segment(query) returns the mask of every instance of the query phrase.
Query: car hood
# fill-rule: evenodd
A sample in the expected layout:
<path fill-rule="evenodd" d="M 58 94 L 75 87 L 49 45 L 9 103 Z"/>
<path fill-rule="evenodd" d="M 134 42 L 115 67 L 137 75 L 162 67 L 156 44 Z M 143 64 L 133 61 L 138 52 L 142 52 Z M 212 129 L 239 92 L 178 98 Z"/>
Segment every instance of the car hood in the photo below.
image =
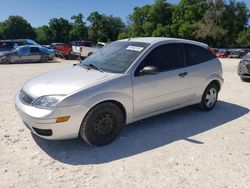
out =
<path fill-rule="evenodd" d="M 67 95 L 72 93 L 78 90 L 87 88 L 93 85 L 112 79 L 112 78 L 120 76 L 120 74 L 107 73 L 92 69 L 88 70 L 78 65 L 74 66 L 71 65 L 67 67 L 50 72 L 46 73 L 31 80 L 27 82 L 23 85 L 23 91 L 34 98 L 46 95 Z"/>

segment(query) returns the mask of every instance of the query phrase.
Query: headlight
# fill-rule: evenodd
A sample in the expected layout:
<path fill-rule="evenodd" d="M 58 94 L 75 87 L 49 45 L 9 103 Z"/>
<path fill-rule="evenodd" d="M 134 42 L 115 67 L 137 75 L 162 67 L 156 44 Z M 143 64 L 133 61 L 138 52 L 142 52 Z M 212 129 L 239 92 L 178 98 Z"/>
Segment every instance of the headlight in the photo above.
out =
<path fill-rule="evenodd" d="M 39 108 L 48 109 L 54 109 L 56 106 L 65 96 L 43 96 L 41 97 L 40 97 L 34 101 L 32 105 Z"/>
<path fill-rule="evenodd" d="M 250 61 L 245 59 L 243 59 L 242 62 L 244 65 L 250 64 Z"/>

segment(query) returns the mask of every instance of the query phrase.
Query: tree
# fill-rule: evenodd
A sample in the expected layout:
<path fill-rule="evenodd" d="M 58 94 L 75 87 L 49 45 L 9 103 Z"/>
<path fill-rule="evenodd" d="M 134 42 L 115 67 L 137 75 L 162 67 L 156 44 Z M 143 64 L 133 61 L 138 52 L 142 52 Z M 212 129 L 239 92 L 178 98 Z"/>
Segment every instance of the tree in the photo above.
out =
<path fill-rule="evenodd" d="M 88 29 L 85 22 L 83 21 L 83 17 L 84 18 L 82 14 L 77 14 L 79 15 L 75 15 L 71 17 L 71 20 L 73 20 L 72 28 L 69 34 L 69 37 L 71 41 L 75 40 L 79 40 L 80 38 L 80 40 L 87 39 L 88 37 Z"/>
<path fill-rule="evenodd" d="M 68 43 L 69 41 L 69 34 L 72 28 L 72 26 L 69 22 L 69 21 L 63 18 L 58 18 L 60 19 L 54 18 L 50 20 L 49 24 L 49 28 L 52 36 L 49 37 L 53 38 L 54 43 L 55 42 L 59 42 Z"/>
<path fill-rule="evenodd" d="M 238 36 L 239 33 L 243 31 L 246 27 L 248 22 L 249 14 L 249 10 L 248 10 L 245 2 L 237 2 L 234 0 L 230 0 L 229 3 L 224 5 L 224 10 L 222 14 L 222 19 L 220 23 L 222 28 L 226 29 L 228 32 L 227 31 L 227 36 L 224 41 L 227 46 L 233 46 L 236 44 L 236 40 Z"/>
<path fill-rule="evenodd" d="M 224 40 L 227 35 L 227 30 L 224 29 L 218 25 L 213 20 L 209 19 L 205 19 L 200 21 L 195 24 L 196 28 L 195 33 L 197 40 L 199 40 L 208 44 L 213 47 L 221 47 L 225 46 L 224 41 L 226 40 Z"/>
<path fill-rule="evenodd" d="M 113 41 L 117 40 L 120 33 L 124 32 L 126 27 L 126 26 L 123 22 L 121 18 L 112 16 L 112 15 L 106 17 L 107 21 L 107 24 L 109 25 L 106 25 L 108 33 L 108 40 Z"/>
<path fill-rule="evenodd" d="M 246 27 L 248 16 L 248 10 L 245 3 L 241 2 L 229 1 L 228 3 L 221 0 L 207 0 L 207 8 L 205 13 L 201 20 L 196 23 L 196 30 L 195 32 L 197 39 L 201 40 L 213 46 L 220 47 L 232 47 L 237 45 L 236 40 L 240 32 L 244 30 Z"/>
<path fill-rule="evenodd" d="M 96 41 L 100 41 L 104 42 L 117 40 L 119 33 L 123 32 L 125 28 L 125 25 L 119 17 L 109 16 L 103 15 L 105 14 L 100 14 L 97 12 L 92 12 L 87 19 L 90 23 L 90 26 L 88 31 L 90 39 Z"/>
<path fill-rule="evenodd" d="M 250 28 L 247 29 L 239 33 L 237 41 L 237 44 L 241 47 L 250 47 Z"/>
<path fill-rule="evenodd" d="M 37 28 L 36 28 L 35 32 L 36 32 L 37 37 L 36 39 L 38 43 L 43 44 L 50 44 L 54 41 L 54 37 L 53 30 L 48 27 L 48 26 L 45 25 Z"/>
<path fill-rule="evenodd" d="M 162 27 L 164 27 L 167 25 L 171 25 L 172 21 L 172 15 L 174 8 L 174 6 L 166 2 L 166 0 L 156 0 L 154 4 L 152 5 L 147 5 L 140 8 L 141 7 L 135 7 L 133 12 L 129 17 L 131 23 L 130 32 L 130 36 L 136 37 L 141 36 L 151 36 L 155 35 L 156 36 L 160 34 L 162 30 Z"/>
<path fill-rule="evenodd" d="M 9 18 L 0 24 L 0 38 L 3 39 L 12 39 L 25 38 L 34 39 L 36 38 L 36 34 L 34 30 L 30 24 L 24 18 L 20 16 L 10 16 Z"/>
<path fill-rule="evenodd" d="M 206 9 L 206 3 L 204 3 L 204 0 L 181 0 L 179 4 L 175 7 L 173 14 L 173 23 L 171 27 L 173 36 L 176 37 L 191 39 L 195 39 L 195 35 L 194 30 L 195 32 L 195 27 L 194 23 L 202 19 Z"/>

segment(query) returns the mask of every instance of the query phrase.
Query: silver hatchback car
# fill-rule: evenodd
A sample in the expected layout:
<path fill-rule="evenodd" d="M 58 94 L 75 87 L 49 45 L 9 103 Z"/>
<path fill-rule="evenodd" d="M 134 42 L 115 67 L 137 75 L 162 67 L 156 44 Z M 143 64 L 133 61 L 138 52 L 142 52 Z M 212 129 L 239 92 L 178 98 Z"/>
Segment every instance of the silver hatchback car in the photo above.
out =
<path fill-rule="evenodd" d="M 187 40 L 171 38 L 132 38 L 114 42 L 106 46 L 90 56 L 78 64 L 72 65 L 37 77 L 25 83 L 15 99 L 16 108 L 22 118 L 25 125 L 34 133 L 41 137 L 48 139 L 66 139 L 78 137 L 80 135 L 88 144 L 99 146 L 107 144 L 113 141 L 118 135 L 124 125 L 152 116 L 194 104 L 200 104 L 201 110 L 210 110 L 215 106 L 219 92 L 223 84 L 222 71 L 222 67 L 220 62 L 208 45 L 198 42 Z"/>

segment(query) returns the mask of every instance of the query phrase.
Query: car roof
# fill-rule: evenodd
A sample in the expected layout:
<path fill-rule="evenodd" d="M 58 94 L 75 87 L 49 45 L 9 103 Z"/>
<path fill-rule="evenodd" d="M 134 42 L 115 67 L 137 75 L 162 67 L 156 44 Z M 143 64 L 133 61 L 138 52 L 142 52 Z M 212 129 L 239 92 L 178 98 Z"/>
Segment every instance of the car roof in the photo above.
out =
<path fill-rule="evenodd" d="M 208 45 L 203 43 L 191 40 L 176 38 L 159 37 L 140 37 L 136 38 L 129 38 L 121 40 L 119 41 L 125 41 L 142 42 L 146 43 L 155 44 L 161 42 L 167 41 L 172 42 L 181 42 L 189 44 L 192 44 L 200 46 L 207 48 L 208 46 Z"/>
<path fill-rule="evenodd" d="M 24 42 L 30 39 L 7 39 L 5 40 L 0 40 L 0 42 Z"/>
<path fill-rule="evenodd" d="M 19 45 L 21 46 L 17 46 L 17 48 L 28 47 L 34 47 L 41 48 L 41 46 L 35 45 Z"/>

